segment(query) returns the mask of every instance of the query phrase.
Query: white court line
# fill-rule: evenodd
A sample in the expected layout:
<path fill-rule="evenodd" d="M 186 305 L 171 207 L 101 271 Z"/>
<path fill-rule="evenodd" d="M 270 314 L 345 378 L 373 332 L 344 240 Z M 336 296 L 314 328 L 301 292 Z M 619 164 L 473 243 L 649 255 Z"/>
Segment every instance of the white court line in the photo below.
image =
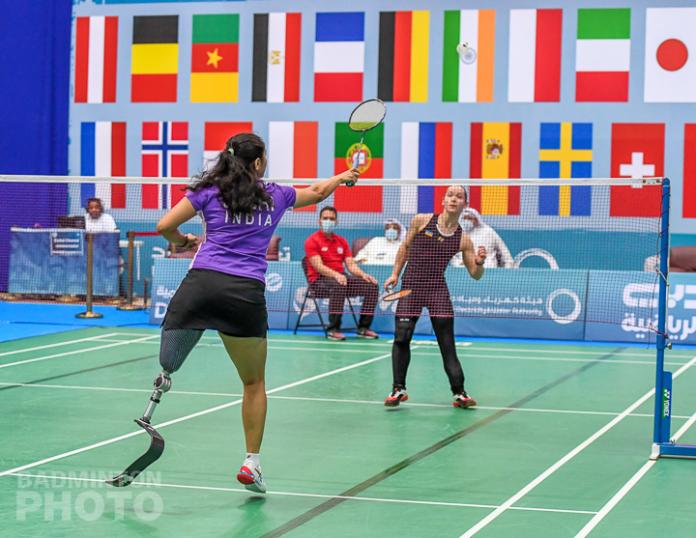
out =
<path fill-rule="evenodd" d="M 576 538 L 585 538 L 630 491 L 657 462 L 657 460 L 648 460 L 619 490 L 596 514 L 576 535 Z M 694 413 L 680 429 L 673 435 L 672 440 L 676 442 L 696 421 L 696 413 Z"/>
<path fill-rule="evenodd" d="M 619 423 L 637 408 L 654 395 L 654 388 L 647 392 L 612 420 L 573 449 L 531 481 L 492 512 L 466 531 L 460 538 L 470 538 L 484 528 L 510 508 L 517 502 L 565 464 Z M 696 355 L 672 375 L 674 380 L 696 363 Z"/>
<path fill-rule="evenodd" d="M 0 369 L 25 364 L 37 362 L 51 359 L 73 355 L 110 348 L 130 343 L 134 343 L 143 342 L 153 338 L 159 337 L 159 335 L 152 336 L 147 336 L 127 342 L 110 343 L 100 346 L 92 347 L 66 352 L 29 359 L 2 364 L 0 364 Z"/>
<path fill-rule="evenodd" d="M 280 491 L 269 490 L 266 494 L 271 495 L 328 499 L 338 499 L 352 501 L 373 502 L 453 507 L 460 508 L 496 508 L 496 505 L 423 500 L 348 496 Z M 131 486 L 167 488 L 206 491 L 211 491 L 249 494 L 248 489 L 236 488 L 160 483 L 133 481 Z M 104 481 L 100 479 L 39 474 L 21 473 L 12 473 L 11 476 L 27 478 L 35 478 L 97 483 L 103 485 Z M 516 510 L 594 515 L 596 512 L 576 510 L 532 507 L 517 507 Z"/>
<path fill-rule="evenodd" d="M 48 463 L 62 459 L 139 435 L 145 434 L 145 430 L 141 429 L 132 432 L 60 454 L 17 467 L 0 472 L 0 477 L 19 472 Z M 383 354 L 351 365 L 336 369 L 275 388 L 267 391 L 267 394 L 271 394 L 305 384 L 320 379 L 327 377 L 378 361 L 391 356 L 390 354 Z M 240 399 L 216 406 L 194 413 L 155 425 L 152 427 L 159 429 L 188 420 L 202 416 L 240 404 L 243 400 Z"/>
<path fill-rule="evenodd" d="M 50 344 L 20 349 L 4 352 L 0 352 L 0 357 L 5 356 L 50 348 L 64 346 L 87 341 L 91 341 L 118 335 L 118 333 L 108 333 L 103 335 L 71 340 Z"/>

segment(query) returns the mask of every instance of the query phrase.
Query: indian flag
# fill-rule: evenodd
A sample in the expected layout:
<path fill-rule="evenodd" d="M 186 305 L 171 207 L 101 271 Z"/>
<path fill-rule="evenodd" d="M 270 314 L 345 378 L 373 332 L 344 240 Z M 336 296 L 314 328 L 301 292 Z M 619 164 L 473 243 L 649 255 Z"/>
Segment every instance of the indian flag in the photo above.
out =
<path fill-rule="evenodd" d="M 630 55 L 630 26 L 631 10 L 627 8 L 620 9 L 578 9 L 578 18 L 576 53 L 576 102 L 628 102 Z"/>
<path fill-rule="evenodd" d="M 204 168 L 207 169 L 213 165 L 220 152 L 225 149 L 227 141 L 230 137 L 240 133 L 246 133 L 254 131 L 252 122 L 206 122 L 204 128 Z"/>
<path fill-rule="evenodd" d="M 445 11 L 444 18 L 443 81 L 443 102 L 493 102 L 493 96 L 495 19 L 495 10 L 460 10 L 456 11 Z M 470 64 L 463 63 L 459 57 L 456 46 L 460 43 L 466 43 L 476 51 L 476 59 Z"/>

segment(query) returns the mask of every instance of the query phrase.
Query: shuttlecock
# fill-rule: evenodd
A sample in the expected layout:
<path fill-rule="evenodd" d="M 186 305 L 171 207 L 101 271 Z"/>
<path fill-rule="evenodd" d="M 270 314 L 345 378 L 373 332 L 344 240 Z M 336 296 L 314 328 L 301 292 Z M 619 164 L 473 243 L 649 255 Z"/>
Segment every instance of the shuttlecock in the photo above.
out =
<path fill-rule="evenodd" d="M 465 41 L 464 43 L 459 43 L 456 48 L 461 61 L 466 64 L 471 64 L 475 62 L 477 57 L 476 50 L 468 45 Z"/>

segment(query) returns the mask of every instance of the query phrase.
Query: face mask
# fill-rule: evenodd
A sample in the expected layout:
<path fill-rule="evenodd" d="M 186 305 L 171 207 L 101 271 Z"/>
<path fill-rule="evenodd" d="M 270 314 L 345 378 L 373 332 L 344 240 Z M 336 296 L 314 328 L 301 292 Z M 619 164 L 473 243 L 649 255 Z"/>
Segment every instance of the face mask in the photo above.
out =
<path fill-rule="evenodd" d="M 463 219 L 461 226 L 464 232 L 469 233 L 473 230 L 475 226 L 473 222 L 467 219 Z"/>
<path fill-rule="evenodd" d="M 332 232 L 335 227 L 335 221 L 327 219 L 323 219 L 322 221 L 321 219 L 321 228 L 325 233 L 329 233 Z"/>
<path fill-rule="evenodd" d="M 385 236 L 388 241 L 395 241 L 398 237 L 398 232 L 396 229 L 390 228 L 385 231 Z"/>

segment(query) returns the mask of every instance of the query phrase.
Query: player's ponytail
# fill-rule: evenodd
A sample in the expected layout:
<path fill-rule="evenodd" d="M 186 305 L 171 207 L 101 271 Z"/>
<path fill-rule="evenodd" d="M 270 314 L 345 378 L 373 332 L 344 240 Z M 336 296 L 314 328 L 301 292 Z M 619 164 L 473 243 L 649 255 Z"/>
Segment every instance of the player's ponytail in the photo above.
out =
<path fill-rule="evenodd" d="M 195 182 L 188 188 L 194 191 L 213 185 L 219 188 L 222 200 L 230 213 L 247 215 L 263 207 L 271 207 L 273 202 L 271 197 L 266 190 L 263 181 L 259 176 L 255 164 L 257 159 L 265 161 L 265 144 L 260 137 L 252 133 L 242 133 L 234 136 L 227 141 L 225 149 L 220 153 L 214 166 L 197 177 Z"/>

